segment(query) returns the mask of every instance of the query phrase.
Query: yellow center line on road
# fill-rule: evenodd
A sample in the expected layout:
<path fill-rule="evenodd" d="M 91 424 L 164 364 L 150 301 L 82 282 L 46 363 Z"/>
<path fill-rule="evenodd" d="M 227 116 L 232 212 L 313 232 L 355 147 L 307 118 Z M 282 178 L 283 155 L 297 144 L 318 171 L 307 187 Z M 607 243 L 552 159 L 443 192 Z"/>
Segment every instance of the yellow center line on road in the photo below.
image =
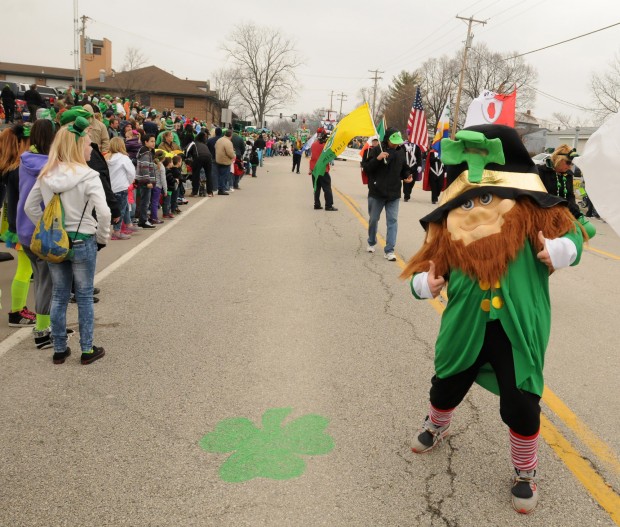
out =
<path fill-rule="evenodd" d="M 616 525 L 620 526 L 620 496 L 614 490 L 593 467 L 562 434 L 545 415 L 541 413 L 541 434 L 544 439 L 600 506 L 607 511 Z M 620 471 L 620 463 L 609 446 L 595 435 L 561 400 L 552 390 L 545 385 L 543 397 L 543 401 L 547 406 L 568 428 L 572 430 L 597 459 L 617 473 Z M 332 187 L 333 191 L 338 195 L 367 230 L 369 224 L 363 215 L 360 205 L 351 197 Z M 445 306 L 437 299 L 428 300 L 439 315 L 443 313 Z M 396 255 L 398 264 L 402 270 L 406 265 L 401 256 Z M 613 258 L 620 258 L 608 253 L 590 248 L 590 250 L 604 254 Z M 385 247 L 385 240 L 378 235 L 378 243 Z"/>
<path fill-rule="evenodd" d="M 620 260 L 620 256 L 598 249 L 592 248 L 589 244 L 585 244 L 583 249 L 593 252 L 606 256 L 613 259 Z"/>

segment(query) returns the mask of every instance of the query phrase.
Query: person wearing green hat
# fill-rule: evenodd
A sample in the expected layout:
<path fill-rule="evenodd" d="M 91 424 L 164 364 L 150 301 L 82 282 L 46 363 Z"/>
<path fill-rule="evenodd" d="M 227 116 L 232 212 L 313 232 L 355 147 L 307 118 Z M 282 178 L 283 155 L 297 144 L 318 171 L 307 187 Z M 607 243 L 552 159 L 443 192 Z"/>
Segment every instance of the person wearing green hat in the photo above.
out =
<path fill-rule="evenodd" d="M 368 203 L 369 219 L 367 252 L 374 253 L 375 249 L 378 224 L 381 213 L 385 208 L 386 214 L 387 232 L 384 256 L 388 261 L 396 261 L 394 250 L 396 242 L 398 226 L 398 213 L 402 186 L 402 182 L 411 183 L 413 179 L 408 165 L 406 161 L 405 152 L 401 146 L 404 142 L 400 131 L 394 128 L 387 128 L 383 143 L 371 149 L 368 155 L 362 162 L 362 167 L 368 178 Z"/>
<path fill-rule="evenodd" d="M 173 121 L 171 118 L 167 118 L 164 122 L 164 129 L 158 135 L 156 141 L 156 147 L 159 147 L 163 139 L 164 135 L 168 132 L 172 132 L 173 136 L 173 142 L 177 145 L 179 150 L 181 149 L 181 143 L 177 133 L 175 130 Z"/>
<path fill-rule="evenodd" d="M 551 321 L 549 276 L 555 271 L 578 264 L 586 235 L 568 209 L 566 199 L 548 194 L 515 128 L 499 125 L 478 125 L 459 131 L 454 140 L 441 140 L 442 162 L 446 165 L 449 185 L 441 197 L 438 207 L 420 220 L 426 231 L 425 241 L 403 271 L 401 278 L 411 278 L 411 291 L 417 299 L 436 298 L 447 283 L 447 302 L 434 350 L 435 375 L 431 378 L 430 399 L 426 417 L 418 434 L 412 441 L 412 452 L 428 452 L 438 446 L 450 433 L 453 414 L 475 382 L 499 397 L 500 418 L 507 427 L 510 455 L 513 467 L 511 497 L 513 509 L 522 514 L 532 513 L 538 502 L 537 470 L 540 423 L 540 400 L 544 387 L 543 368 Z"/>

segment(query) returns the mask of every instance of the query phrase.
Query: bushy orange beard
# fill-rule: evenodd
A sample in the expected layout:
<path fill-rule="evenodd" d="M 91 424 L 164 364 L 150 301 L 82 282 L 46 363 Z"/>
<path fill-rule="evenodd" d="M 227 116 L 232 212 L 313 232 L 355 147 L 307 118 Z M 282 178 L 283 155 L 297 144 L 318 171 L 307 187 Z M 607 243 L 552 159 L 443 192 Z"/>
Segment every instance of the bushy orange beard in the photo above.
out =
<path fill-rule="evenodd" d="M 542 231 L 545 238 L 553 239 L 575 230 L 574 219 L 566 207 L 560 205 L 545 209 L 535 205 L 529 198 L 519 198 L 512 209 L 504 215 L 504 222 L 500 233 L 494 234 L 466 245 L 461 240 L 453 241 L 446 227 L 446 218 L 442 219 L 442 224 L 431 223 L 423 247 L 410 259 L 400 278 L 407 278 L 415 273 L 429 271 L 429 260 L 434 261 L 437 276 L 446 276 L 451 269 L 460 269 L 472 278 L 493 283 L 504 275 L 510 262 L 514 260 L 528 238 L 538 250 L 542 249 L 538 240 L 538 232 Z"/>

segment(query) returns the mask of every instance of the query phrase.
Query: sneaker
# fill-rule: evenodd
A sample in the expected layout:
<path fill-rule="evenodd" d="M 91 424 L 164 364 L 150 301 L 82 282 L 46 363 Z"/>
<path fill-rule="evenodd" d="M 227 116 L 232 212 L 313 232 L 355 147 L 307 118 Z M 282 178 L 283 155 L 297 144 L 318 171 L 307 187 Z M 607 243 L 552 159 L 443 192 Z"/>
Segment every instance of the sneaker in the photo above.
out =
<path fill-rule="evenodd" d="M 173 211 L 175 215 L 181 214 L 182 211 L 179 209 L 177 209 Z"/>
<path fill-rule="evenodd" d="M 93 290 L 93 295 L 97 295 L 101 292 L 100 288 L 94 287 Z"/>
<path fill-rule="evenodd" d="M 319 204 L 315 204 L 314 207 L 315 210 L 319 210 L 324 208 Z"/>
<path fill-rule="evenodd" d="M 139 224 L 139 220 L 138 218 L 134 218 L 132 221 L 132 224 L 135 225 Z"/>
<path fill-rule="evenodd" d="M 56 364 L 62 364 L 66 361 L 64 360 L 71 355 L 71 351 L 69 347 L 66 347 L 65 351 L 63 352 L 55 352 L 53 355 L 53 363 Z"/>
<path fill-rule="evenodd" d="M 338 211 L 338 209 L 333 206 L 328 206 L 330 207 L 325 207 L 325 211 Z"/>
<path fill-rule="evenodd" d="M 134 234 L 133 233 L 139 229 L 137 227 L 134 232 L 134 230 L 132 228 L 124 226 L 125 227 L 122 227 L 120 232 L 128 235 Z"/>
<path fill-rule="evenodd" d="M 99 359 L 105 355 L 105 351 L 103 347 L 92 346 L 92 350 L 89 352 L 82 352 L 81 357 L 81 364 L 85 365 L 93 362 Z"/>
<path fill-rule="evenodd" d="M 218 191 L 218 195 L 229 195 L 229 193 L 225 191 Z"/>
<path fill-rule="evenodd" d="M 8 315 L 9 320 L 8 327 L 20 327 L 34 325 L 36 322 L 36 315 L 28 310 L 25 306 L 21 311 L 10 312 Z"/>
<path fill-rule="evenodd" d="M 123 231 L 116 231 L 111 235 L 111 240 L 126 240 L 131 239 L 131 236 L 122 232 Z"/>
<path fill-rule="evenodd" d="M 53 348 L 53 338 L 51 334 L 51 330 L 52 329 L 48 328 L 41 331 L 37 331 L 33 329 L 34 338 L 37 349 L 48 349 Z M 67 328 L 66 333 L 68 339 L 72 337 L 75 330 Z"/>
<path fill-rule="evenodd" d="M 371 253 L 375 253 L 375 246 L 373 245 L 368 245 L 367 248 L 367 252 Z"/>
<path fill-rule="evenodd" d="M 396 261 L 396 257 L 394 253 L 392 252 L 388 252 L 390 253 L 385 253 L 384 257 L 389 261 Z"/>
<path fill-rule="evenodd" d="M 153 225 L 148 221 L 141 223 L 138 224 L 138 226 L 144 229 L 152 229 L 156 227 Z"/>
<path fill-rule="evenodd" d="M 229 194 L 230 193 L 234 193 L 235 189 L 233 188 L 229 188 L 231 189 L 228 189 Z"/>
<path fill-rule="evenodd" d="M 151 218 L 150 223 L 154 225 L 163 224 L 164 222 L 163 220 L 157 219 L 152 219 Z"/>
<path fill-rule="evenodd" d="M 518 512 L 522 514 L 528 514 L 534 510 L 538 501 L 538 496 L 537 485 L 534 479 L 536 475 L 536 470 L 526 471 L 519 470 L 515 468 L 515 476 L 513 476 L 513 485 L 511 491 L 513 508 Z"/>
<path fill-rule="evenodd" d="M 180 205 L 181 204 L 185 205 L 189 203 L 189 201 L 187 199 L 183 198 L 178 198 L 177 201 Z"/>
<path fill-rule="evenodd" d="M 173 219 L 175 217 L 171 214 L 165 214 L 164 213 L 163 218 L 169 219 Z"/>
<path fill-rule="evenodd" d="M 411 449 L 414 453 L 424 453 L 430 451 L 446 437 L 449 436 L 450 424 L 442 427 L 437 427 L 432 423 L 428 417 L 427 417 L 419 434 L 413 442 Z"/>

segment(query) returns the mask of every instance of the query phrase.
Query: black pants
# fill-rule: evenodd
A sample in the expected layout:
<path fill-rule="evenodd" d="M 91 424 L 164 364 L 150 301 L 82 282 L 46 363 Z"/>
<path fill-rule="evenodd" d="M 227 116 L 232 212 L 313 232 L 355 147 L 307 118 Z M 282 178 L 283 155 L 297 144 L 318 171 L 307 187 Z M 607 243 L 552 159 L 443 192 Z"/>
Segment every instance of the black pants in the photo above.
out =
<path fill-rule="evenodd" d="M 293 161 L 292 172 L 296 170 L 297 173 L 300 173 L 301 154 L 293 154 Z"/>
<path fill-rule="evenodd" d="M 409 200 L 411 196 L 412 191 L 414 187 L 415 181 L 415 177 L 414 179 L 411 183 L 407 183 L 403 182 L 403 189 L 404 199 Z"/>
<path fill-rule="evenodd" d="M 5 112 L 5 121 L 6 123 L 10 123 L 14 122 L 15 116 L 15 105 L 5 104 L 3 104 Z"/>
<path fill-rule="evenodd" d="M 201 168 L 204 169 L 206 177 L 207 194 L 213 194 L 213 189 L 211 176 L 212 162 L 211 158 L 203 157 L 197 157 L 192 164 L 192 194 L 197 195 L 199 191 L 200 183 L 200 172 Z"/>
<path fill-rule="evenodd" d="M 321 206 L 320 197 L 320 192 L 322 188 L 323 190 L 325 200 L 325 204 L 326 208 L 333 206 L 333 196 L 331 186 L 331 178 L 329 173 L 325 173 L 325 174 L 317 178 L 316 190 L 314 192 L 314 206 Z M 314 187 L 314 177 L 311 177 L 312 183 Z"/>
<path fill-rule="evenodd" d="M 443 177 L 438 177 L 431 173 L 429 173 L 429 183 L 431 190 L 431 199 L 433 204 L 437 202 L 442 189 L 443 183 Z"/>
<path fill-rule="evenodd" d="M 29 121 L 33 124 L 36 120 L 36 114 L 39 107 L 36 105 L 29 105 L 31 104 L 27 105 L 30 114 Z"/>
<path fill-rule="evenodd" d="M 496 320 L 488 323 L 482 348 L 478 357 L 474 364 L 466 370 L 450 377 L 440 379 L 435 376 L 431 379 L 430 401 L 433 406 L 441 410 L 449 410 L 459 405 L 474 382 L 481 366 L 488 363 L 492 366 L 498 381 L 500 393 L 500 415 L 503 422 L 519 435 L 530 436 L 538 432 L 540 425 L 540 397 L 532 393 L 521 390 L 516 387 L 516 383 L 512 353 L 512 346 L 500 322 Z"/>

